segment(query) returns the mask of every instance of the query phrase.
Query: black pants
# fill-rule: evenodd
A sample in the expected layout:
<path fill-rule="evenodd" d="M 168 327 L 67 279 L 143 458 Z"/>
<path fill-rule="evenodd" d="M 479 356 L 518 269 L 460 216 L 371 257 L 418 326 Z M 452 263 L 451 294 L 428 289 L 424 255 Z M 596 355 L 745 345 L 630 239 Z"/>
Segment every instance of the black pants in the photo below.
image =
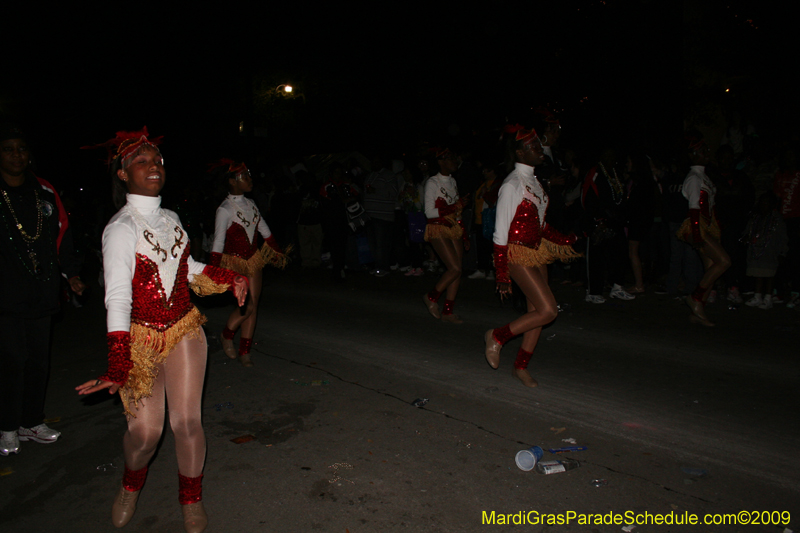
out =
<path fill-rule="evenodd" d="M 604 284 L 606 280 L 611 284 L 617 284 L 622 285 L 624 282 L 626 261 L 628 257 L 626 247 L 626 241 L 621 233 L 615 232 L 613 237 L 608 238 L 596 244 L 589 242 L 587 253 L 588 288 L 590 295 L 599 295 L 603 292 Z"/>
<path fill-rule="evenodd" d="M 485 238 L 483 234 L 483 224 L 477 225 L 476 223 L 476 235 L 475 239 L 477 248 L 476 252 L 477 260 L 477 269 L 487 272 L 493 269 L 493 242 L 490 240 Z"/>
<path fill-rule="evenodd" d="M 49 368 L 49 352 L 51 320 L 50 316 L 32 319 L 19 318 L 14 315 L 0 315 L 0 430 L 5 431 L 17 430 L 21 427 L 29 428 L 41 424 L 44 418 L 44 404 Z"/>

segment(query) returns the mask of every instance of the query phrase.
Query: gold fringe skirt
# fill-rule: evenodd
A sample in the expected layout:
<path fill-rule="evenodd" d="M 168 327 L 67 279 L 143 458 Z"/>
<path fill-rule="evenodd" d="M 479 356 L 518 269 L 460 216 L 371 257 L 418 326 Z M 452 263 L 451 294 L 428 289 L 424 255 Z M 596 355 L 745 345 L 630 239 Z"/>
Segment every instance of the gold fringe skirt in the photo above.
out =
<path fill-rule="evenodd" d="M 130 370 L 127 382 L 119 391 L 126 415 L 130 417 L 135 417 L 134 411 L 138 408 L 138 404 L 143 399 L 151 396 L 154 382 L 158 374 L 158 365 L 163 364 L 174 347 L 186 336 L 197 338 L 202 338 L 198 333 L 199 329 L 206 321 L 206 317 L 202 315 L 195 306 L 190 311 L 173 325 L 163 332 L 137 323 L 131 323 L 131 359 L 134 367 Z"/>
<path fill-rule="evenodd" d="M 713 216 L 709 219 L 701 215 L 699 224 L 701 237 L 704 241 L 710 237 L 719 242 L 721 232 L 719 224 L 715 216 Z M 681 226 L 676 233 L 678 238 L 688 243 L 693 244 L 693 238 L 691 226 L 691 219 L 687 217 L 683 222 Z"/>
<path fill-rule="evenodd" d="M 552 263 L 556 261 L 568 262 L 576 259 L 584 255 L 574 251 L 571 245 L 557 245 L 546 239 L 541 239 L 540 243 L 538 248 L 533 248 L 518 244 L 508 244 L 508 260 L 509 264 L 518 264 L 524 266 L 535 267 Z"/>
<path fill-rule="evenodd" d="M 249 278 L 262 270 L 267 265 L 271 265 L 281 269 L 285 268 L 289 260 L 288 255 L 292 249 L 292 245 L 289 245 L 283 253 L 277 252 L 265 242 L 257 252 L 252 255 L 249 259 L 244 259 L 238 256 L 223 253 L 220 266 L 232 270 Z"/>
<path fill-rule="evenodd" d="M 426 224 L 424 235 L 424 240 L 429 243 L 433 239 L 439 239 L 443 238 L 459 240 L 463 235 L 463 231 L 456 218 L 451 216 L 448 216 L 444 218 L 453 225 L 448 227 L 447 225 L 430 223 Z"/>

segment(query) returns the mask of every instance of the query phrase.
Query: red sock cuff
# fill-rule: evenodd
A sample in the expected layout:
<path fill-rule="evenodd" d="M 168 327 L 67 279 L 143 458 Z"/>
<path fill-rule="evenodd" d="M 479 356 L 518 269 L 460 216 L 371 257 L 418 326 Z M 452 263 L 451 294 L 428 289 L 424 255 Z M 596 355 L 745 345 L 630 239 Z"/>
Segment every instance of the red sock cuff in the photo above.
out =
<path fill-rule="evenodd" d="M 446 299 L 443 308 L 442 315 L 448 315 L 453 314 L 454 300 L 452 300 Z"/>
<path fill-rule="evenodd" d="M 250 353 L 250 349 L 252 344 L 252 338 L 240 338 L 239 351 L 239 355 L 242 355 Z"/>
<path fill-rule="evenodd" d="M 433 302 L 438 302 L 439 299 L 442 293 L 434 288 L 434 289 L 429 292 L 428 294 L 428 298 Z"/>
<path fill-rule="evenodd" d="M 531 358 L 534 352 L 527 352 L 520 348 L 517 355 L 514 365 L 514 368 L 519 369 L 526 369 Z"/>
<path fill-rule="evenodd" d="M 122 483 L 125 489 L 130 492 L 135 492 L 141 490 L 146 478 L 148 466 L 136 471 L 131 470 L 125 465 Z"/>
<path fill-rule="evenodd" d="M 230 340 L 234 339 L 235 335 L 235 331 L 231 330 L 230 330 L 226 325 L 222 331 L 222 337 L 227 340 Z"/>
<path fill-rule="evenodd" d="M 179 501 L 181 505 L 196 503 L 202 500 L 202 481 L 203 475 L 192 478 L 184 476 L 179 473 Z"/>
<path fill-rule="evenodd" d="M 698 285 L 691 295 L 692 299 L 702 303 L 703 301 L 703 297 L 707 289 L 702 287 L 701 285 Z"/>
<path fill-rule="evenodd" d="M 506 344 L 514 336 L 510 329 L 509 324 L 504 326 L 493 330 L 493 337 L 495 341 L 502 345 Z"/>

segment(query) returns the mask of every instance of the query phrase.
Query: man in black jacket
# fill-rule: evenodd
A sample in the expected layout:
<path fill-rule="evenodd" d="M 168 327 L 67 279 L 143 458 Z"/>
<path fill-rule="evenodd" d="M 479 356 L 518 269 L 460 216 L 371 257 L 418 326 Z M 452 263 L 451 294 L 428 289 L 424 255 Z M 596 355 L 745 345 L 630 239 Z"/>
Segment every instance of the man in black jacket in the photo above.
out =
<path fill-rule="evenodd" d="M 78 277 L 80 266 L 74 254 L 66 213 L 56 192 L 48 182 L 38 178 L 29 170 L 30 154 L 24 135 L 14 125 L 2 125 L 0 129 L 0 250 L 0 370 L 0 456 L 19 452 L 19 441 L 55 442 L 61 433 L 44 425 L 44 403 L 49 365 L 51 318 L 60 308 L 59 296 L 62 276 L 66 278 L 74 292 L 81 294 L 85 287 Z"/>

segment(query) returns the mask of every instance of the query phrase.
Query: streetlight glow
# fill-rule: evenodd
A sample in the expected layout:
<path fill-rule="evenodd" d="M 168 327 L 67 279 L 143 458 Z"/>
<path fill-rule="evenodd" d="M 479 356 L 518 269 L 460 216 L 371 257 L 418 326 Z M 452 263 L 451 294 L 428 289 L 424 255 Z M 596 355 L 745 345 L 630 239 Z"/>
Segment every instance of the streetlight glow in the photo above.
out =
<path fill-rule="evenodd" d="M 290 93 L 293 91 L 293 87 L 290 85 L 285 85 L 284 90 L 286 93 Z"/>

